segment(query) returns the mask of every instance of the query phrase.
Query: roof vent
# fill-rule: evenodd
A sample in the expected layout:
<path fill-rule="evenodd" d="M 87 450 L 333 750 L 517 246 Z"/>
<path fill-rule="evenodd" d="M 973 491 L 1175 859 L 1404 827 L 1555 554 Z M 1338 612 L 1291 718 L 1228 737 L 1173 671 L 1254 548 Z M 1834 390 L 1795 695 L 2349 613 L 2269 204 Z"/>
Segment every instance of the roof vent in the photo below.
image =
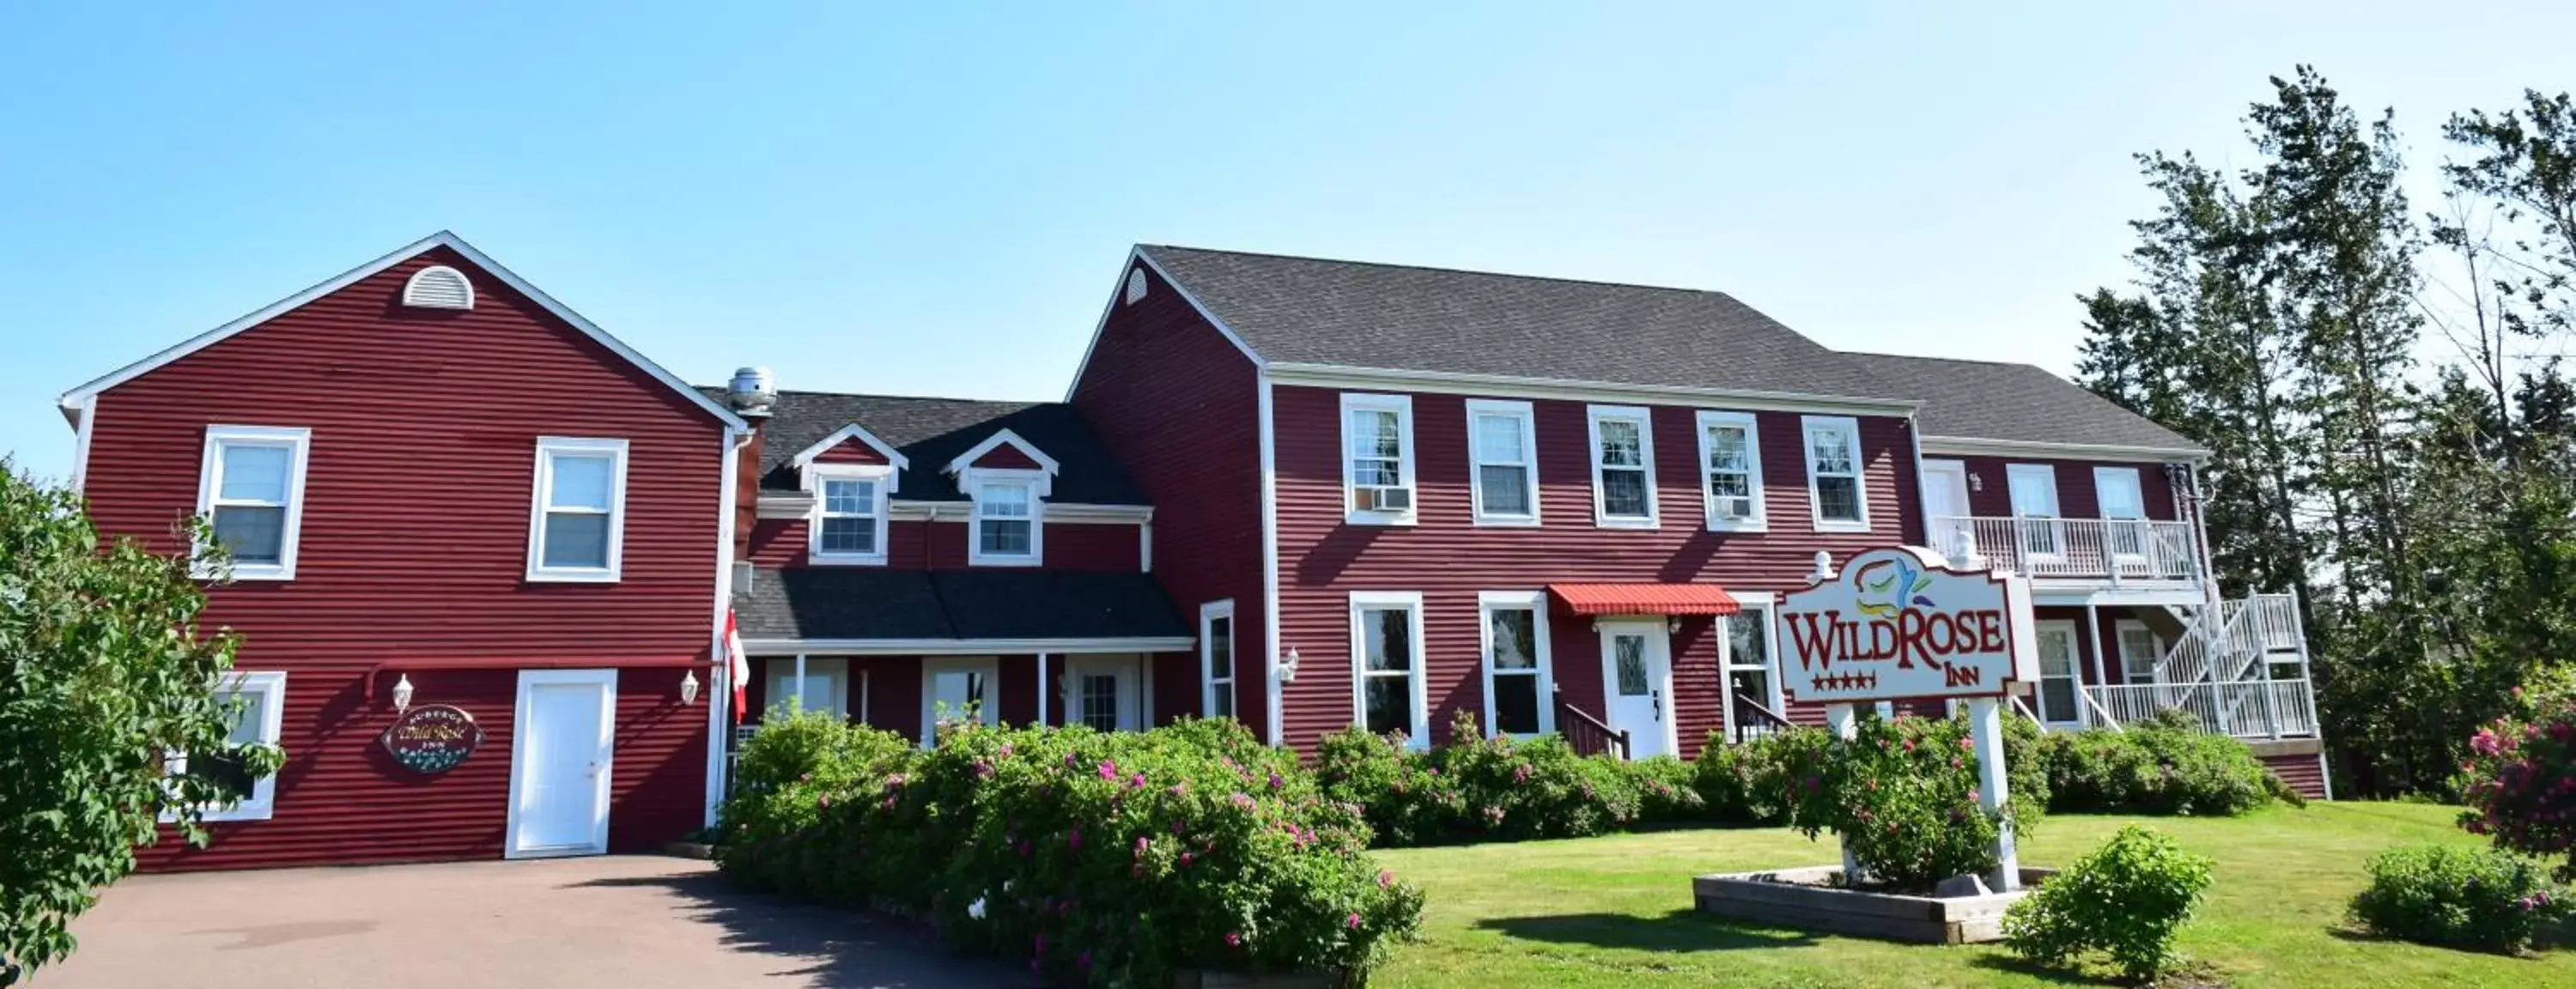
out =
<path fill-rule="evenodd" d="M 767 367 L 742 367 L 736 371 L 728 387 L 727 404 L 738 412 L 750 415 L 768 416 L 776 398 L 773 373 Z"/>
<path fill-rule="evenodd" d="M 402 302 L 406 307 L 463 310 L 473 308 L 473 290 L 470 281 L 457 269 L 442 265 L 434 265 L 414 273 L 403 288 Z"/>
<path fill-rule="evenodd" d="M 1127 280 L 1124 292 L 1125 303 L 1133 304 L 1142 299 L 1148 294 L 1149 284 L 1142 267 L 1133 270 Z"/>

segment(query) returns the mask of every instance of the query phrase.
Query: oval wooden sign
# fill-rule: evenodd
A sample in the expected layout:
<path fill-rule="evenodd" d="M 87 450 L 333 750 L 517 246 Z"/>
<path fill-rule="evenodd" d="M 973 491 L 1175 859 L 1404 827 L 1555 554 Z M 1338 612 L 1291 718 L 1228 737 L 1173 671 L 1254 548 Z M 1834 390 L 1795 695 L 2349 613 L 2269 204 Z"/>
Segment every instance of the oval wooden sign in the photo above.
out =
<path fill-rule="evenodd" d="M 382 734 L 380 743 L 396 761 L 407 768 L 423 774 L 443 773 L 461 764 L 477 749 L 484 739 L 484 732 L 469 713 L 453 705 L 426 705 L 411 708 Z"/>

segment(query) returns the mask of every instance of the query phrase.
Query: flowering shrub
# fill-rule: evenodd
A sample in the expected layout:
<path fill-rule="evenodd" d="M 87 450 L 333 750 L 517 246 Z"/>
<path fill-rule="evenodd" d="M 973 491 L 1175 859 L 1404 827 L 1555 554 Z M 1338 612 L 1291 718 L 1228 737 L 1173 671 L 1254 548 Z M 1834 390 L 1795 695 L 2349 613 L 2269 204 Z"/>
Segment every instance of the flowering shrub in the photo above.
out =
<path fill-rule="evenodd" d="M 2105 845 L 2054 876 L 2007 910 L 2003 928 L 2010 947 L 2025 958 L 2065 966 L 2087 951 L 2105 951 L 2129 979 L 2143 984 L 2155 978 L 2172 961 L 2172 941 L 2211 881 L 2211 860 L 2191 853 L 2157 832 L 2134 825 L 2123 828 Z"/>
<path fill-rule="evenodd" d="M 2277 793 L 2272 775 L 2243 741 L 2160 719 L 2135 723 L 2120 731 L 2100 729 L 2050 735 L 2039 749 L 2049 776 L 2052 811 L 2172 815 L 2235 816 L 2268 803 Z"/>
<path fill-rule="evenodd" d="M 2470 741 L 2471 755 L 2463 769 L 2468 781 L 2462 792 L 2468 809 L 2462 816 L 2462 826 L 2471 832 L 2488 836 L 2497 848 L 2550 859 L 2564 858 L 2554 871 L 2559 881 L 2576 881 L 2576 704 L 2555 700 L 2548 711 L 2528 720 L 2501 720 L 2479 731 Z"/>
<path fill-rule="evenodd" d="M 2533 862 L 2504 852 L 2429 846 L 2388 851 L 2370 861 L 2371 885 L 2351 901 L 2350 914 L 2357 923 L 2382 936 L 2435 945 L 2455 945 L 2510 952 L 2529 947 L 2539 926 L 2576 912 L 2566 892 L 2548 885 Z"/>
<path fill-rule="evenodd" d="M 1292 754 L 1263 747 L 1232 722 L 1208 721 L 1137 733 L 1102 734 L 1083 729 L 997 729 L 967 722 L 944 730 L 939 748 L 898 758 L 870 759 L 886 733 L 843 726 L 862 741 L 816 744 L 804 728 L 788 728 L 776 747 L 821 756 L 787 781 L 747 781 L 724 809 L 728 836 L 719 860 L 727 875 L 745 884 L 833 902 L 874 905 L 927 917 L 958 946 L 1022 959 L 1044 977 L 1088 984 L 1166 984 L 1176 970 L 1365 972 L 1418 924 L 1422 894 L 1379 869 L 1362 853 L 1370 834 L 1355 808 L 1326 800 Z M 771 774 L 794 765 L 787 751 L 760 752 L 776 727 L 754 736 L 743 758 Z"/>
<path fill-rule="evenodd" d="M 1631 761 L 1579 754 L 1559 735 L 1520 740 L 1506 736 L 1484 737 L 1472 715 L 1460 714 L 1452 723 L 1453 745 L 1426 751 L 1409 748 L 1402 737 L 1373 735 L 1355 727 L 1323 738 L 1316 771 L 1327 799 L 1360 807 L 1381 847 L 1404 847 L 1453 841 L 1518 840 L 1588 836 L 1636 827 L 1711 820 L 1693 765 L 1667 756 Z"/>
<path fill-rule="evenodd" d="M 1867 878 L 1902 889 L 1927 890 L 1949 876 L 1992 871 L 1998 865 L 1994 850 L 2000 827 L 2008 820 L 2025 829 L 2046 795 L 2009 792 L 2002 814 L 1981 807 L 1977 765 L 1966 720 L 1901 717 L 1891 720 L 1862 715 L 1853 739 L 1838 739 L 1823 731 L 1778 735 L 1787 823 L 1812 838 L 1822 831 L 1834 831 Z"/>

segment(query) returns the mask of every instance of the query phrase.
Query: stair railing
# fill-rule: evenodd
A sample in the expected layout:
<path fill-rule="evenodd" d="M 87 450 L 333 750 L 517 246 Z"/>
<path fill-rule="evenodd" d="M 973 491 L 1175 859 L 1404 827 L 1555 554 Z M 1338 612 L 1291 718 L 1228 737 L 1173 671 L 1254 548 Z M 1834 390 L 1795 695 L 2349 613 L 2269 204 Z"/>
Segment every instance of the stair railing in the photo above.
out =
<path fill-rule="evenodd" d="M 1560 687 L 1554 691 L 1558 730 L 1578 753 L 1583 755 L 1614 754 L 1623 762 L 1631 758 L 1631 740 L 1628 732 L 1613 729 L 1604 721 L 1576 707 L 1564 698 Z"/>
<path fill-rule="evenodd" d="M 1791 729 L 1795 726 L 1785 716 L 1743 693 L 1732 693 L 1731 698 L 1734 732 L 1733 743 L 1741 744 Z"/>

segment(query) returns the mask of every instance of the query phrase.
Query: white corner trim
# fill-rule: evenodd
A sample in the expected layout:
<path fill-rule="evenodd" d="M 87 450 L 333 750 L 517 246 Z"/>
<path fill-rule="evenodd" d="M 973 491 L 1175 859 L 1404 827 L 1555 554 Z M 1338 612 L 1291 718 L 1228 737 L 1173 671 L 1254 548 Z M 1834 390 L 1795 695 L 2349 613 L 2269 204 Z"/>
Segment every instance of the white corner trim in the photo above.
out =
<path fill-rule="evenodd" d="M 1586 453 L 1592 484 L 1592 494 L 1596 529 L 1655 529 L 1660 527 L 1660 500 L 1653 439 L 1652 410 L 1648 407 L 1592 405 L 1586 409 L 1588 443 Z M 1612 516 L 1607 513 L 1606 492 L 1601 454 L 1601 423 L 1616 420 L 1634 421 L 1638 428 L 1646 501 L 1645 517 Z"/>
<path fill-rule="evenodd" d="M 1281 678 L 1283 633 L 1280 628 L 1280 538 L 1278 520 L 1274 385 L 1267 369 L 1256 371 L 1258 431 L 1258 462 L 1263 579 L 1261 617 L 1266 654 L 1262 669 L 1266 698 L 1264 742 L 1274 746 L 1284 744 L 1283 685 Z"/>
<path fill-rule="evenodd" d="M 726 628 L 730 612 L 737 517 L 741 452 L 755 435 L 750 430 L 722 429 L 717 555 L 713 609 L 709 640 L 710 674 L 700 696 L 708 705 L 708 743 L 703 825 L 713 827 L 725 792 L 727 769 L 725 754 L 731 726 L 730 664 Z"/>
<path fill-rule="evenodd" d="M 217 424 L 206 427 L 202 448 L 196 514 L 212 522 L 220 491 L 222 467 L 221 449 L 229 445 L 286 447 L 290 454 L 278 561 L 273 564 L 248 564 L 234 561 L 229 574 L 234 581 L 289 581 L 295 578 L 312 434 L 309 428 Z M 192 554 L 192 577 L 209 578 L 213 573 L 194 567 Z M 84 403 L 94 402 L 96 396 L 86 396 Z"/>
<path fill-rule="evenodd" d="M 66 410 L 76 407 L 85 399 L 131 380 L 438 247 L 449 248 L 652 377 L 725 424 L 737 428 L 751 428 L 745 420 L 500 264 L 450 231 L 441 231 L 387 254 L 66 392 L 59 401 Z"/>
<path fill-rule="evenodd" d="M 626 498 L 629 469 L 628 442 L 622 438 L 539 436 L 535 442 L 531 491 L 528 551 L 524 580 L 533 583 L 615 583 L 621 579 L 623 530 L 627 512 Z M 561 454 L 593 454 L 606 453 L 612 456 L 609 530 L 604 567 L 548 567 L 543 562 L 545 526 L 552 492 L 552 473 L 548 468 L 551 457 Z"/>
<path fill-rule="evenodd" d="M 1483 399 L 1468 399 L 1465 408 L 1472 523 L 1480 527 L 1536 527 L 1542 524 L 1543 515 L 1541 506 L 1533 405 L 1527 401 Z M 1523 460 L 1517 465 L 1523 469 L 1529 511 L 1519 514 L 1494 513 L 1487 510 L 1482 455 L 1477 419 L 1481 416 L 1511 417 L 1518 421 Z"/>
<path fill-rule="evenodd" d="M 1700 491 L 1706 530 L 1714 532 L 1767 532 L 1767 499 L 1763 478 L 1759 421 L 1754 413 L 1733 411 L 1701 410 L 1695 415 L 1699 457 L 1695 467 L 1697 485 Z M 1746 455 L 1750 506 L 1748 515 L 1742 519 L 1724 517 L 1718 510 L 1717 500 L 1710 488 L 1708 477 L 1713 471 L 1711 464 L 1712 447 L 1710 436 L 1713 428 L 1740 427 L 1745 437 Z"/>
<path fill-rule="evenodd" d="M 1053 476 L 1061 472 L 1058 463 L 1009 428 L 1002 428 L 981 442 L 970 448 L 946 465 L 942 472 L 957 476 L 971 469 L 977 460 L 996 449 L 1006 445 L 1017 450 L 1037 464 L 1046 475 Z"/>
<path fill-rule="evenodd" d="M 75 424 L 75 447 L 70 486 L 75 493 L 84 493 L 95 427 L 94 422 L 98 412 L 98 395 L 92 394 L 81 398 L 76 412 L 77 420 Z"/>

